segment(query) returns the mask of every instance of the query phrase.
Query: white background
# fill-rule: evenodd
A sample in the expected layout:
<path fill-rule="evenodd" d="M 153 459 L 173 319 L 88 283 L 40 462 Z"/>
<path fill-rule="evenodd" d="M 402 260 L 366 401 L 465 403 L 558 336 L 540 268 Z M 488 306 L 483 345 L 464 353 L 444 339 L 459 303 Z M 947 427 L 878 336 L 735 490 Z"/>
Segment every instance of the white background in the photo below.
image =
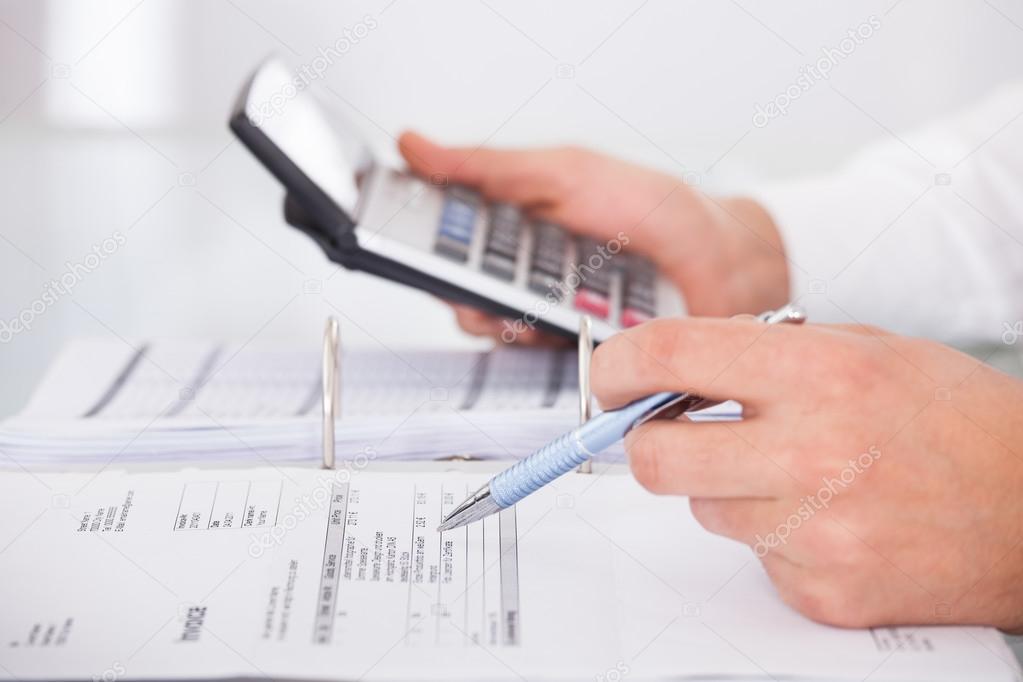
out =
<path fill-rule="evenodd" d="M 125 244 L 0 349 L 0 415 L 15 411 L 62 342 L 73 335 L 111 335 L 126 341 L 153 336 L 202 336 L 317 347 L 325 314 L 337 314 L 349 345 L 422 346 L 479 345 L 457 332 L 447 308 L 428 297 L 363 275 L 335 271 L 311 241 L 282 223 L 280 187 L 229 134 L 225 125 L 232 100 L 247 71 L 271 51 L 304 65 L 370 16 L 377 25 L 324 73 L 325 98 L 362 128 L 380 154 L 393 159 L 393 136 L 411 126 L 451 143 L 504 145 L 582 144 L 648 164 L 724 191 L 829 168 L 866 142 L 963 106 L 1000 82 L 1023 72 L 1023 4 L 1015 0 L 840 2 L 582 2 L 477 0 L 452 2 L 305 2 L 161 0 L 88 2 L 2 0 L 0 18 L 0 320 L 11 320 L 40 297 L 47 282 L 117 230 L 128 238 Z M 882 28 L 790 107 L 789 113 L 758 129 L 751 123 L 756 104 L 771 100 L 797 79 L 800 70 L 873 14 Z"/>

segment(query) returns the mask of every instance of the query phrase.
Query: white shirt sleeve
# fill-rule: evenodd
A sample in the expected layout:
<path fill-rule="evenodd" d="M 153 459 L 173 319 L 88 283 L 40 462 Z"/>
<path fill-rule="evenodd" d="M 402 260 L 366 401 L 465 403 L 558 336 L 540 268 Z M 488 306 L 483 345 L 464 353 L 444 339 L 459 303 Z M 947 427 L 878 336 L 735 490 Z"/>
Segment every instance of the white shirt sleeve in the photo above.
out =
<path fill-rule="evenodd" d="M 890 137 L 865 149 L 843 168 L 831 175 L 767 188 L 753 194 L 772 215 L 782 234 L 789 262 L 792 298 L 807 307 L 811 321 L 871 323 L 897 332 L 953 343 L 1000 342 L 1023 327 L 1023 81 L 1002 87 L 973 109 L 910 134 Z"/>

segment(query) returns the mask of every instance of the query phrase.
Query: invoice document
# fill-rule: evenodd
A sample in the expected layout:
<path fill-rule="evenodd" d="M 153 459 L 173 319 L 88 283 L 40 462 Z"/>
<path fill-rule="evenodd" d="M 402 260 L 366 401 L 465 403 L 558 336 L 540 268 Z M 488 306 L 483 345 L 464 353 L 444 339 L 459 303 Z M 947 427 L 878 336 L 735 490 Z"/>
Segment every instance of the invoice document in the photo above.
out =
<path fill-rule="evenodd" d="M 748 547 L 707 534 L 694 523 L 684 499 L 651 496 L 618 472 L 566 476 L 516 506 L 477 524 L 441 534 L 434 530 L 443 515 L 488 478 L 484 472 L 376 471 L 349 465 L 332 472 L 307 468 L 240 468 L 7 474 L 0 478 L 0 564 L 0 675 L 13 679 L 178 679 L 221 677 L 353 680 L 370 679 L 633 679 L 738 676 L 744 679 L 1014 680 L 1019 670 L 997 631 L 952 627 L 843 630 L 817 625 L 782 604 Z"/>

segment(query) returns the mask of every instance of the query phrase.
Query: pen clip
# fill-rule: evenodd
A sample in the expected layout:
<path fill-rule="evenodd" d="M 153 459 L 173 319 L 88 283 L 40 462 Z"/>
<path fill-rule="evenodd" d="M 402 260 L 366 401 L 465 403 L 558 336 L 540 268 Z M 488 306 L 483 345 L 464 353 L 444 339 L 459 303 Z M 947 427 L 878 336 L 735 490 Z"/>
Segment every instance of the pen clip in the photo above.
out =
<path fill-rule="evenodd" d="M 717 402 L 706 400 L 700 396 L 687 393 L 683 393 L 678 395 L 675 399 L 644 415 L 635 421 L 631 428 L 634 428 L 642 424 L 655 419 L 674 419 L 692 410 L 696 406 L 706 402 L 708 407 Z"/>

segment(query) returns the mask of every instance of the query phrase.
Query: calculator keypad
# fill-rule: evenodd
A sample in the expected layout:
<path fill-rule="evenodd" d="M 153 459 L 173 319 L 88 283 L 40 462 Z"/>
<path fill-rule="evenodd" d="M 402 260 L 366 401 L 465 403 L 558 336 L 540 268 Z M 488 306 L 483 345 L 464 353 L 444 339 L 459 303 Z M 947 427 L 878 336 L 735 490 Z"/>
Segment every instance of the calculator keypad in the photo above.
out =
<path fill-rule="evenodd" d="M 479 195 L 463 187 L 455 186 L 446 191 L 435 243 L 435 252 L 455 261 L 468 264 L 472 256 L 476 229 L 484 230 L 474 263 L 484 272 L 498 279 L 519 285 L 597 318 L 625 327 L 635 326 L 655 317 L 657 312 L 657 272 L 650 262 L 637 256 L 618 253 L 613 256 L 595 240 L 572 236 L 559 226 L 545 221 L 530 222 L 515 206 L 501 203 L 485 204 Z M 527 249 L 521 243 L 528 240 Z M 520 268 L 522 259 L 528 261 Z"/>

